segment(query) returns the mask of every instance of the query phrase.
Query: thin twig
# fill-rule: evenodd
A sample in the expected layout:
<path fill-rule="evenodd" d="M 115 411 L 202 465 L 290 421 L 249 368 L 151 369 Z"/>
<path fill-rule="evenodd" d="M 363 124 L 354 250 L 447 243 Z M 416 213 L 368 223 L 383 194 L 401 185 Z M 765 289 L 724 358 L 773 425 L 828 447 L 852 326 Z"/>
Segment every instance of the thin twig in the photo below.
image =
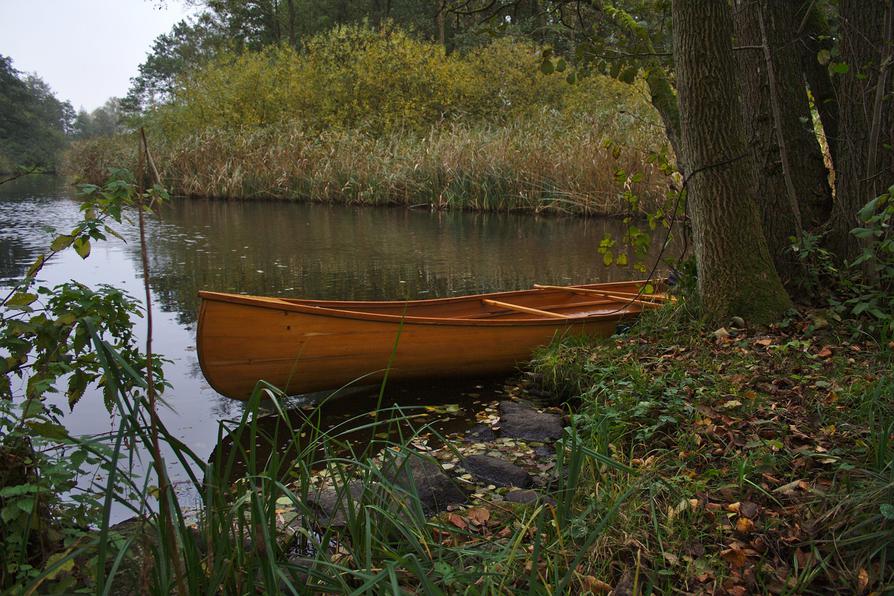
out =
<path fill-rule="evenodd" d="M 147 396 L 150 420 L 150 429 L 154 462 L 159 485 L 159 506 L 163 534 L 166 541 L 169 555 L 173 558 L 172 565 L 174 570 L 178 593 L 182 596 L 186 596 L 187 592 L 183 576 L 182 563 L 176 539 L 173 534 L 174 522 L 168 503 L 171 490 L 160 446 L 159 431 L 160 422 L 157 411 L 157 398 L 154 380 L 152 343 L 153 325 L 148 247 L 146 236 L 144 195 L 145 191 L 144 184 L 145 162 L 149 161 L 151 167 L 157 178 L 157 172 L 152 164 L 144 129 L 140 128 L 141 142 L 138 163 L 138 216 L 143 282 L 145 293 L 147 330 L 146 345 L 146 372 Z"/>

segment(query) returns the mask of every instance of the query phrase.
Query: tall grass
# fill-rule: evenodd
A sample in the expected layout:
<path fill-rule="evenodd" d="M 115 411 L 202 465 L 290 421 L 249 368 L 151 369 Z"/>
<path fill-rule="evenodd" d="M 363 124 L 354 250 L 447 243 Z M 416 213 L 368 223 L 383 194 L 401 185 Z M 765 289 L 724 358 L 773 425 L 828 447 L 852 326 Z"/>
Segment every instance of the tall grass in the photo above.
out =
<path fill-rule="evenodd" d="M 571 120 L 545 112 L 540 119 L 500 126 L 455 124 L 431 130 L 426 137 L 411 133 L 376 137 L 357 131 L 331 131 L 320 134 L 309 133 L 300 124 L 235 131 L 208 130 L 172 143 L 158 138 L 154 148 L 164 182 L 175 195 L 209 198 L 283 198 L 347 204 L 425 206 L 493 211 L 521 210 L 565 212 L 596 215 L 623 213 L 629 206 L 620 196 L 628 188 L 645 199 L 647 209 L 662 198 L 664 177 L 639 148 L 649 145 L 631 138 L 628 147 L 607 146 L 606 139 L 622 134 L 622 130 L 609 131 L 591 119 Z M 104 178 L 104 170 L 116 162 L 136 159 L 124 149 L 131 141 L 124 137 L 118 145 L 108 139 L 80 142 L 69 156 L 67 171 L 89 181 Z M 642 173 L 642 180 L 633 182 L 628 174 Z"/>
<path fill-rule="evenodd" d="M 593 563 L 588 555 L 609 528 L 620 506 L 630 493 L 591 482 L 613 471 L 626 475 L 625 467 L 581 445 L 572 429 L 559 445 L 557 505 L 518 509 L 498 504 L 502 527 L 484 535 L 453 527 L 440 517 L 428 518 L 416 490 L 388 472 L 412 450 L 411 443 L 421 433 L 433 432 L 426 426 L 413 427 L 413 410 L 383 409 L 375 420 L 356 418 L 329 430 L 319 427 L 319 411 L 304 412 L 295 423 L 274 388 L 260 382 L 239 420 L 221 423 L 218 439 L 230 438 L 230 450 L 219 449 L 209 463 L 176 439 L 159 423 L 159 433 L 188 473 L 201 499 L 197 508 L 187 510 L 172 491 L 161 495 L 173 514 L 168 518 L 159 515 L 156 498 L 127 471 L 129 445 L 151 448 L 148 402 L 117 401 L 122 420 L 107 449 L 85 442 L 110 471 L 105 489 L 105 517 L 95 533 L 56 559 L 28 589 L 34 593 L 50 588 L 57 574 L 73 561 L 91 557 L 97 562 L 95 593 L 134 592 L 160 594 L 176 593 L 178 564 L 186 593 L 345 593 L 417 591 L 433 594 L 462 592 L 499 593 L 516 590 L 532 593 L 576 590 Z M 320 490 L 320 469 L 339 498 L 344 525 L 325 525 L 311 496 Z M 110 526 L 109 514 L 113 500 L 131 509 L 140 521 L 123 529 Z M 396 438 L 375 440 L 356 447 L 349 439 L 353 433 L 374 428 Z M 130 372 L 118 366 L 101 339 L 93 338 L 111 369 L 125 377 Z M 141 497 L 136 501 L 121 497 L 123 484 Z M 276 447 L 291 443 L 294 451 L 285 458 Z M 176 536 L 176 548 L 169 548 L 166 533 Z"/>

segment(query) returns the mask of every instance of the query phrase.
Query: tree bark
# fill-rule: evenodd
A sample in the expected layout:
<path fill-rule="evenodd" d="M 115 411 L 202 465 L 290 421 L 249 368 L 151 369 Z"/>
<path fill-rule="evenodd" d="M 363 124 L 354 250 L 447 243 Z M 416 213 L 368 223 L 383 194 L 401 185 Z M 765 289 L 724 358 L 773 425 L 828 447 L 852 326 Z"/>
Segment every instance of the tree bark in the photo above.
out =
<path fill-rule="evenodd" d="M 796 12 L 799 25 L 799 50 L 802 70 L 812 93 L 814 102 L 823 128 L 831 159 L 834 168 L 838 160 L 837 151 L 839 136 L 838 113 L 839 109 L 837 96 L 827 65 L 820 63 L 819 56 L 821 51 L 830 52 L 833 48 L 832 37 L 828 23 L 815 5 L 808 5 L 809 13 Z"/>
<path fill-rule="evenodd" d="M 656 65 L 648 68 L 645 78 L 648 86 L 652 106 L 656 109 L 665 128 L 665 132 L 675 155 L 677 168 L 685 176 L 687 172 L 687 159 L 682 146 L 680 124 L 680 112 L 676 94 L 666 72 L 662 67 Z"/>
<path fill-rule="evenodd" d="M 438 8 L 435 16 L 435 20 L 438 42 L 446 52 L 446 41 L 445 26 L 447 5 L 446 4 L 446 0 L 440 0 L 438 3 Z"/>
<path fill-rule="evenodd" d="M 790 253 L 791 238 L 800 238 L 803 229 L 814 229 L 826 222 L 831 211 L 832 194 L 821 150 L 813 128 L 809 103 L 801 72 L 799 50 L 794 41 L 798 25 L 793 4 L 768 0 L 736 0 L 735 27 L 737 42 L 740 48 L 736 55 L 740 67 L 746 128 L 749 132 L 748 141 L 756 169 L 757 199 L 769 250 L 779 274 L 786 282 L 799 276 L 798 263 Z"/>
<path fill-rule="evenodd" d="M 891 0 L 840 0 L 841 31 L 840 48 L 842 64 L 846 65 L 847 71 L 839 74 L 839 113 L 840 137 L 836 167 L 836 195 L 829 239 L 830 247 L 840 260 L 852 260 L 862 252 L 862 243 L 849 232 L 859 224 L 856 214 L 862 206 L 894 182 L 894 131 L 894 100 L 892 96 L 892 77 L 887 75 L 891 65 L 891 32 L 892 6 Z"/>
<path fill-rule="evenodd" d="M 688 161 L 688 196 L 698 274 L 699 293 L 706 312 L 714 321 L 723 322 L 732 315 L 739 315 L 754 323 L 765 323 L 778 318 L 791 304 L 772 262 L 763 233 L 754 195 L 756 183 L 751 154 L 745 140 L 741 102 L 736 80 L 736 66 L 732 48 L 732 15 L 727 3 L 714 0 L 673 0 L 673 41 L 681 119 L 682 147 Z"/>
<path fill-rule="evenodd" d="M 296 16 L 294 4 L 294 0 L 287 0 L 288 20 L 289 43 L 292 48 L 297 48 L 297 37 L 295 23 Z"/>

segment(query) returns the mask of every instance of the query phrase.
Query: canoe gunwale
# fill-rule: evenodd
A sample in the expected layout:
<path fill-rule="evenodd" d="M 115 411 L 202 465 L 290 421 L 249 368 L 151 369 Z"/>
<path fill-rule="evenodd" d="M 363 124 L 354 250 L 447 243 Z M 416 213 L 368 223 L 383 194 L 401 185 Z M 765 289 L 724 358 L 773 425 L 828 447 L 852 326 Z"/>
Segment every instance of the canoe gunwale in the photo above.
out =
<path fill-rule="evenodd" d="M 488 327 L 515 326 L 541 326 L 562 327 L 599 320 L 621 320 L 640 314 L 642 307 L 636 303 L 619 300 L 605 305 L 606 311 L 587 314 L 570 314 L 563 318 L 548 317 L 536 318 L 472 318 L 415 316 L 411 314 L 393 314 L 349 309 L 353 306 L 360 308 L 365 305 L 373 308 L 403 304 L 408 311 L 418 306 L 482 301 L 498 297 L 509 300 L 513 296 L 528 296 L 537 289 L 410 301 L 347 301 L 295 300 L 216 292 L 200 291 L 199 295 L 202 300 L 230 303 L 246 307 L 297 313 L 314 316 L 408 324 Z M 618 282 L 617 285 L 630 285 L 637 282 Z M 340 305 L 341 309 L 329 305 Z M 584 288 L 588 286 L 569 286 Z M 598 284 L 603 287 L 608 284 Z"/>

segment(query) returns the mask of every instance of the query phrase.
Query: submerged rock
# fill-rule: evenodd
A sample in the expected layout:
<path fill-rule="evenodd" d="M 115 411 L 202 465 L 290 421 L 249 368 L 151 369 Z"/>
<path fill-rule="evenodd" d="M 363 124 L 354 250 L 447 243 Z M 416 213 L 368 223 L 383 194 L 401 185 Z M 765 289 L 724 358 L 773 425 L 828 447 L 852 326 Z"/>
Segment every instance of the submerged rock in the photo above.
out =
<path fill-rule="evenodd" d="M 463 438 L 467 441 L 472 442 L 490 442 L 496 439 L 497 436 L 490 426 L 485 424 L 477 424 L 468 430 Z"/>
<path fill-rule="evenodd" d="M 537 441 L 544 442 L 558 440 L 563 434 L 562 416 L 539 412 L 531 406 L 523 403 L 508 401 L 504 401 L 499 403 L 501 436 L 516 438 L 528 441 Z"/>
<path fill-rule="evenodd" d="M 503 459 L 486 455 L 473 455 L 463 459 L 461 463 L 464 468 L 479 480 L 487 484 L 492 484 L 498 486 L 513 486 L 524 488 L 531 486 L 533 482 L 532 478 L 527 471 Z"/>
<path fill-rule="evenodd" d="M 334 488 L 324 488 L 309 492 L 307 496 L 307 502 L 313 506 L 319 513 L 316 519 L 322 526 L 344 527 L 347 523 L 348 517 L 347 513 L 353 503 L 362 497 L 364 490 L 362 483 L 358 481 L 351 481 L 346 487 Z"/>
<path fill-rule="evenodd" d="M 504 499 L 509 502 L 524 504 L 533 504 L 542 501 L 549 504 L 555 506 L 556 502 L 553 498 L 539 493 L 537 491 L 528 489 L 529 490 L 515 490 L 511 491 L 504 496 Z"/>
<path fill-rule="evenodd" d="M 436 462 L 427 457 L 415 452 L 410 452 L 405 455 L 400 455 L 386 465 L 384 470 L 387 478 L 392 482 L 408 491 L 415 490 L 425 511 L 429 515 L 446 510 L 449 505 L 465 503 L 467 499 L 466 493 L 456 484 L 454 480 L 445 474 Z"/>

